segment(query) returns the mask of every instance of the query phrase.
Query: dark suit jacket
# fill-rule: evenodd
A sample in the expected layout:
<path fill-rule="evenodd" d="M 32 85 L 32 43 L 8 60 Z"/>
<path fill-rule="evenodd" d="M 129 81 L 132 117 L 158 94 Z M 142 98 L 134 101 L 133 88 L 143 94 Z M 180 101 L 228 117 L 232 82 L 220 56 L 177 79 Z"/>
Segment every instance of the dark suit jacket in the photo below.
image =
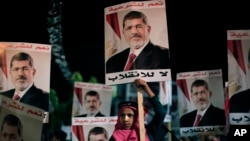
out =
<path fill-rule="evenodd" d="M 97 117 L 105 117 L 105 115 L 100 112 L 99 112 L 94 116 Z M 76 117 L 86 117 L 87 115 L 88 114 L 84 114 L 75 116 Z"/>
<path fill-rule="evenodd" d="M 168 69 L 170 68 L 170 64 L 169 49 L 160 47 L 161 46 L 154 45 L 150 42 L 149 42 L 142 51 L 136 59 L 131 70 L 136 69 Z M 123 51 L 111 57 L 106 63 L 106 73 L 110 73 L 123 71 L 126 64 L 127 59 L 129 55 L 130 49 L 131 48 L 128 48 Z"/>
<path fill-rule="evenodd" d="M 225 111 L 222 109 L 215 107 L 212 105 L 211 104 L 202 118 L 198 126 L 210 126 L 221 125 L 225 125 L 226 123 L 225 115 Z M 194 110 L 194 111 L 188 113 L 182 116 L 180 120 L 180 126 L 183 127 L 193 127 L 194 122 L 196 117 L 197 111 L 198 110 Z"/>
<path fill-rule="evenodd" d="M 20 102 L 36 107 L 40 108 L 46 111 L 50 110 L 49 109 L 49 93 L 42 90 L 38 88 L 34 85 L 32 85 L 32 86 L 23 96 L 20 100 Z M 1 92 L 0 94 L 8 97 L 11 98 L 13 97 L 15 90 L 16 89 L 12 89 L 4 92 Z"/>
<path fill-rule="evenodd" d="M 247 90 L 239 92 L 240 93 L 235 94 L 230 98 L 229 103 L 229 109 L 230 113 L 249 113 L 250 111 L 250 89 L 247 89 Z"/>
<path fill-rule="evenodd" d="M 249 113 L 250 111 L 250 89 L 246 89 L 248 90 L 242 91 L 233 95 L 229 100 L 229 112 L 232 113 Z M 243 141 L 242 136 L 234 136 L 236 130 L 243 129 L 247 129 L 245 130 L 250 131 L 250 125 L 230 125 L 228 135 L 227 133 L 227 137 L 228 141 L 232 141 L 239 140 Z M 250 134 L 246 133 L 248 134 L 244 134 L 244 136 L 246 139 L 246 141 L 248 141 L 250 136 Z"/>

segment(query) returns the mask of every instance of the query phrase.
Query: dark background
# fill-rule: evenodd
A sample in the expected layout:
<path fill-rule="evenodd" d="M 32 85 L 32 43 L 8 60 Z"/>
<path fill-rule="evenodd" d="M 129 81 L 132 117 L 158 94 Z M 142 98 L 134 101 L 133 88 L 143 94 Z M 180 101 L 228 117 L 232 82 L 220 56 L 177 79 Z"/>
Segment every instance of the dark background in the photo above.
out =
<path fill-rule="evenodd" d="M 175 81 L 176 73 L 181 72 L 205 70 L 218 69 L 222 69 L 224 82 L 227 80 L 227 29 L 250 29 L 250 25 L 249 18 L 250 8 L 247 2 L 239 1 L 229 1 L 220 3 L 216 1 L 201 1 L 197 2 L 172 0 L 166 0 L 166 6 L 169 42 L 172 66 L 172 77 Z M 113 5 L 129 1 L 123 0 L 106 0 L 72 1 L 62 0 L 62 19 L 61 23 L 62 27 L 63 46 L 64 52 L 69 69 L 73 72 L 78 71 L 82 74 L 84 81 L 88 81 L 91 76 L 95 76 L 100 83 L 105 83 L 104 68 L 104 8 Z M 0 1 L 0 41 L 14 41 L 40 43 L 44 43 L 49 44 L 49 36 L 47 29 L 46 19 L 48 15 L 48 10 L 53 2 L 48 0 L 39 0 L 31 1 L 25 0 L 21 1 L 16 0 L 12 1 Z M 54 61 L 52 56 L 51 69 L 51 87 L 58 89 L 61 96 L 63 97 L 63 91 L 68 88 L 69 83 L 64 77 L 58 66 Z"/>
<path fill-rule="evenodd" d="M 224 81 L 227 81 L 227 30 L 234 29 L 250 29 L 250 8 L 248 1 L 238 0 L 221 1 L 207 0 L 198 1 L 176 0 L 166 0 L 166 7 L 169 44 L 172 66 L 172 79 L 175 80 L 177 73 L 182 72 L 218 69 L 222 69 Z M 95 76 L 99 83 L 105 83 L 104 68 L 104 8 L 110 6 L 129 1 L 125 0 L 90 0 L 86 1 L 72 0 L 61 0 L 62 5 L 62 19 L 61 23 L 62 29 L 62 45 L 68 69 L 72 72 L 79 71 L 83 77 L 83 81 L 88 82 L 91 76 Z M 51 7 L 53 3 L 60 1 L 60 0 L 0 0 L 0 41 L 6 41 L 25 42 L 50 44 L 49 39 L 49 35 L 47 30 L 48 26 L 46 23 L 48 15 L 48 11 Z M 63 106 L 69 99 L 68 95 L 72 93 L 72 84 L 64 76 L 61 70 L 54 60 L 55 56 L 52 55 L 51 66 L 51 88 L 55 89 L 59 99 L 62 103 L 61 107 L 62 111 L 60 117 L 64 117 L 66 111 L 70 111 L 71 107 Z M 71 116 L 69 112 L 67 116 Z"/>

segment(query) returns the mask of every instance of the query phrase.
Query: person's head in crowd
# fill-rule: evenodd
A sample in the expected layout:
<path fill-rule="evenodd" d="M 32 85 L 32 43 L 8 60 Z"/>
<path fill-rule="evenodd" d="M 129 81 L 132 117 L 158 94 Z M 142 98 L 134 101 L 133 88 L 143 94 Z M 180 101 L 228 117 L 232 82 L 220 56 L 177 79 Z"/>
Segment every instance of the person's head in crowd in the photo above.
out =
<path fill-rule="evenodd" d="M 136 49 L 138 49 L 144 46 L 149 40 L 149 36 L 151 28 L 152 27 L 148 25 L 148 23 L 146 15 L 141 12 L 137 11 L 131 11 L 125 15 L 123 21 L 123 33 L 127 43 L 129 44 L 131 48 Z"/>
<path fill-rule="evenodd" d="M 191 97 L 194 104 L 199 112 L 200 112 L 206 109 L 211 103 L 211 99 L 212 93 L 209 89 L 208 83 L 204 80 L 200 79 L 198 79 L 194 81 L 191 86 Z"/>
<path fill-rule="evenodd" d="M 9 72 L 11 76 L 11 79 L 16 89 L 16 90 L 20 91 L 24 91 L 26 89 L 31 85 L 33 84 L 34 77 L 36 73 L 36 69 L 34 68 L 34 64 L 33 59 L 30 55 L 24 52 L 22 52 L 15 54 L 11 59 L 10 66 L 10 70 Z"/>
<path fill-rule="evenodd" d="M 5 116 L 2 122 L 1 126 L 0 137 L 0 141 L 23 141 L 22 137 L 23 127 L 21 122 L 20 119 L 16 116 L 12 114 L 9 114 Z"/>
<path fill-rule="evenodd" d="M 106 129 L 102 127 L 101 127 L 97 126 L 99 127 L 95 127 L 90 130 L 88 134 L 88 141 L 108 141 L 108 133 Z"/>
<path fill-rule="evenodd" d="M 137 102 L 131 101 L 125 101 L 118 104 L 119 111 L 118 109 L 118 119 L 116 124 L 115 125 L 115 130 L 113 134 L 113 137 L 117 139 L 122 133 L 124 139 L 132 138 L 139 139 L 139 131 L 140 129 L 139 124 L 138 107 Z M 147 134 L 145 134 L 146 140 L 147 141 L 149 141 L 149 138 Z"/>
<path fill-rule="evenodd" d="M 100 108 L 102 103 L 100 97 L 99 93 L 97 91 L 91 90 L 92 91 L 88 91 L 85 96 L 84 100 L 84 104 L 86 108 L 87 115 L 89 116 L 93 116 L 99 112 L 100 112 Z"/>
<path fill-rule="evenodd" d="M 123 129 L 128 129 L 135 128 L 133 127 L 137 125 L 135 125 L 137 121 L 138 117 L 138 112 L 137 103 L 132 101 L 128 101 L 124 102 L 121 102 L 118 106 L 119 109 L 118 114 L 118 124 L 116 124 L 117 127 Z"/>
<path fill-rule="evenodd" d="M 68 134 L 61 130 L 56 130 L 52 132 L 49 138 L 49 141 L 66 141 L 67 135 Z"/>

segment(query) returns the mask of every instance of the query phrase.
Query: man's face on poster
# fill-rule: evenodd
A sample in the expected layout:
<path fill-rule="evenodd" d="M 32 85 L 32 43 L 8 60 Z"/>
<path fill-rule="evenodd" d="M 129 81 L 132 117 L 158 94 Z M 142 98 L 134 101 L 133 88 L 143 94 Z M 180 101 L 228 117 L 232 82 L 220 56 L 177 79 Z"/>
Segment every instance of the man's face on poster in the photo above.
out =
<path fill-rule="evenodd" d="M 123 33 L 127 43 L 129 44 L 131 48 L 139 49 L 140 47 L 144 46 L 144 44 L 148 41 L 149 37 L 149 35 L 151 28 L 150 26 L 145 24 L 141 18 L 138 18 L 134 19 L 129 19 L 124 22 L 125 24 L 123 25 L 125 25 L 123 29 Z"/>
<path fill-rule="evenodd" d="M 96 114 L 99 110 L 101 105 L 101 103 L 100 98 L 99 100 L 97 96 L 86 96 L 86 98 L 84 102 L 86 109 L 87 114 L 90 115 Z"/>
<path fill-rule="evenodd" d="M 12 62 L 12 66 L 10 70 L 10 73 L 12 81 L 15 87 L 20 91 L 22 91 L 26 89 L 29 85 L 33 83 L 34 76 L 36 72 L 36 70 L 32 67 L 30 66 L 29 61 L 24 60 L 22 61 L 16 61 L 16 60 Z"/>
<path fill-rule="evenodd" d="M 207 90 L 205 86 L 195 86 L 192 88 L 192 92 L 191 97 L 198 111 L 203 111 L 208 106 L 210 102 L 211 92 L 208 90 Z"/>
<path fill-rule="evenodd" d="M 9 125 L 5 123 L 4 122 L 3 128 L 0 134 L 0 141 L 22 141 L 22 140 L 19 134 L 18 133 L 18 127 L 16 126 Z"/>
<path fill-rule="evenodd" d="M 106 138 L 104 133 L 99 133 L 101 134 L 91 134 L 89 137 L 89 141 L 108 141 L 107 138 Z"/>

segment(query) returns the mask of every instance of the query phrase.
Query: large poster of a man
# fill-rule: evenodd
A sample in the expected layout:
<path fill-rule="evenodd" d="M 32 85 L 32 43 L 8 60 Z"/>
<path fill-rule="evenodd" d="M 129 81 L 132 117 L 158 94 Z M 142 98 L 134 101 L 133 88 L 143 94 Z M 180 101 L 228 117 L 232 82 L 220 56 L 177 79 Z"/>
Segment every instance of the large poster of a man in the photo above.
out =
<path fill-rule="evenodd" d="M 228 30 L 227 34 L 228 52 L 228 79 L 229 101 L 229 112 L 230 114 L 229 119 L 230 125 L 244 125 L 249 128 L 250 122 L 250 101 L 249 103 L 250 95 L 250 30 Z M 235 127 L 238 128 L 240 127 Z"/>
<path fill-rule="evenodd" d="M 51 51 L 51 46 L 44 44 L 27 43 L 19 42 L 0 42 L 1 52 L 1 74 L 3 79 L 1 79 L 5 86 L 4 90 L 0 91 L 0 94 L 11 98 L 16 101 L 31 105 L 44 110 L 47 111 L 49 110 L 49 100 L 50 78 L 50 73 Z"/>
<path fill-rule="evenodd" d="M 222 74 L 221 70 L 210 70 L 206 71 L 189 72 L 177 73 L 177 83 L 178 97 L 179 101 L 178 104 L 180 119 L 181 136 L 192 136 L 202 134 L 221 135 L 225 134 L 226 117 L 224 107 L 224 91 L 223 87 Z M 216 118 L 213 116 L 216 115 Z"/>
<path fill-rule="evenodd" d="M 165 81 L 171 79 L 170 66 L 170 55 L 168 41 L 168 35 L 166 15 L 165 2 L 163 1 L 143 1 L 139 2 L 130 2 L 116 5 L 105 8 L 105 60 L 106 84 L 109 85 L 133 82 L 137 77 L 143 77 L 147 81 Z"/>

